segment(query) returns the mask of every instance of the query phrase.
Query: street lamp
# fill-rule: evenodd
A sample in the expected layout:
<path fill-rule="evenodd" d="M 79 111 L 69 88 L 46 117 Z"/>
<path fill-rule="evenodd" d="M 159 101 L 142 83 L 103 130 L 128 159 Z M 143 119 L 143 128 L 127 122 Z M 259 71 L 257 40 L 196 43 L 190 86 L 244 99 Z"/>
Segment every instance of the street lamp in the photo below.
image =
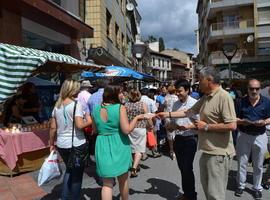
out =
<path fill-rule="evenodd" d="M 142 60 L 146 52 L 147 46 L 147 45 L 142 42 L 138 43 L 135 43 L 132 48 L 132 51 L 133 55 L 137 60 L 139 64 L 139 68 L 138 71 L 141 72 L 142 72 Z"/>
<path fill-rule="evenodd" d="M 138 43 L 133 44 L 132 49 L 133 56 L 135 57 L 138 62 L 138 69 L 139 67 L 138 71 L 141 72 L 142 72 L 142 62 L 143 58 L 145 55 L 147 49 L 147 45 L 146 44 L 142 42 L 138 42 Z M 141 82 L 139 82 L 139 90 L 141 86 Z"/>
<path fill-rule="evenodd" d="M 236 53 L 238 49 L 238 48 L 237 44 L 233 43 L 224 43 L 222 47 L 222 51 L 226 58 L 227 58 L 229 66 L 229 81 L 233 80 L 232 79 L 232 73 L 231 66 L 231 62 Z"/>

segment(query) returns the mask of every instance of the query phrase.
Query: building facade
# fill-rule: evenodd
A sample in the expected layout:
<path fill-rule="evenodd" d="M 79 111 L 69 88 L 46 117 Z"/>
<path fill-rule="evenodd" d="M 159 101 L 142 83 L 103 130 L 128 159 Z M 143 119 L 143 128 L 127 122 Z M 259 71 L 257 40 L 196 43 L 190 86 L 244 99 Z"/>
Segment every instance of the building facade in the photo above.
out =
<path fill-rule="evenodd" d="M 168 55 L 172 57 L 172 69 L 173 79 L 175 80 L 184 78 L 192 82 L 194 77 L 195 71 L 194 63 L 192 59 L 193 54 L 178 50 L 172 49 L 167 49 L 160 52 L 166 55 Z"/>
<path fill-rule="evenodd" d="M 65 0 L 46 0 L 42 1 L 30 0 L 11 0 L 7 1 L 0 1 L 0 41 L 6 43 L 54 52 L 67 54 L 80 59 L 82 54 L 81 41 L 82 38 L 91 38 L 93 35 L 93 29 L 84 23 L 84 1 L 80 0 L 75 0 L 71 1 Z"/>
<path fill-rule="evenodd" d="M 93 59 L 97 63 L 103 65 L 117 65 L 131 67 L 134 65 L 134 62 L 132 54 L 132 45 L 134 44 L 140 33 L 139 26 L 141 17 L 137 9 L 137 4 L 135 0 L 86 0 L 86 15 L 85 22 L 89 25 L 95 29 L 94 37 L 90 39 L 86 40 L 86 45 L 88 49 L 89 47 L 88 54 L 89 58 Z"/>
<path fill-rule="evenodd" d="M 151 50 L 150 51 L 150 66 L 152 73 L 153 76 L 157 79 L 164 83 L 169 82 L 172 80 L 172 73 L 171 56 L 158 52 Z"/>
<path fill-rule="evenodd" d="M 236 53 L 232 59 L 232 70 L 251 76 L 259 77 L 263 79 L 270 76 L 267 69 L 270 63 L 270 0 L 198 0 L 197 9 L 199 30 L 198 28 L 199 42 L 199 53 L 198 60 L 201 64 L 208 65 L 214 65 L 223 69 L 227 68 L 228 64 L 228 60 L 225 56 L 223 52 L 226 51 L 226 44 L 234 44 L 236 49 Z"/>

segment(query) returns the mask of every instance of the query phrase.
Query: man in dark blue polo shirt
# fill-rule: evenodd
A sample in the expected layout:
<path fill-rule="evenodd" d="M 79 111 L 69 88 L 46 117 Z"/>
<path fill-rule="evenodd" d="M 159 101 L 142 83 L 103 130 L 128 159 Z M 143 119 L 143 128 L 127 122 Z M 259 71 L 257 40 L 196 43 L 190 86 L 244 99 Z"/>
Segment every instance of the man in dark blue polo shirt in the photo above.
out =
<path fill-rule="evenodd" d="M 246 178 L 247 170 L 246 170 L 249 157 L 252 151 L 253 175 L 253 181 L 254 199 L 261 199 L 262 197 L 261 190 L 262 192 L 261 180 L 262 182 L 264 156 L 267 151 L 267 139 L 266 130 L 265 126 L 270 124 L 270 100 L 260 94 L 261 86 L 260 81 L 253 79 L 248 81 L 248 95 L 239 101 L 236 107 L 237 118 L 237 123 L 239 126 L 239 136 L 237 140 L 236 152 L 238 161 L 238 175 L 237 179 L 238 183 L 238 187 L 234 194 L 237 196 L 241 196 L 245 187 Z"/>

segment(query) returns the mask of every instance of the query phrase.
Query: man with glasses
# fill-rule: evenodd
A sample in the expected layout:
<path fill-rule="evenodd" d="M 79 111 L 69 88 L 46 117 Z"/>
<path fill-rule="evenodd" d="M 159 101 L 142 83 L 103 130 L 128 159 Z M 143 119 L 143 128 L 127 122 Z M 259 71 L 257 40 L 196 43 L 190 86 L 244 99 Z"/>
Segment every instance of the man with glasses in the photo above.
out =
<path fill-rule="evenodd" d="M 263 189 L 261 185 L 263 172 L 263 166 L 264 156 L 267 151 L 267 144 L 266 125 L 270 124 L 270 100 L 260 94 L 261 90 L 261 83 L 255 79 L 251 79 L 248 83 L 248 95 L 239 101 L 236 106 L 237 119 L 237 123 L 239 126 L 239 135 L 237 141 L 236 151 L 238 163 L 238 178 L 237 176 L 238 187 L 235 192 L 235 196 L 241 196 L 245 187 L 248 160 L 252 151 L 253 175 L 253 188 L 254 192 L 253 195 L 254 199 L 261 199 L 262 195 L 261 191 Z"/>

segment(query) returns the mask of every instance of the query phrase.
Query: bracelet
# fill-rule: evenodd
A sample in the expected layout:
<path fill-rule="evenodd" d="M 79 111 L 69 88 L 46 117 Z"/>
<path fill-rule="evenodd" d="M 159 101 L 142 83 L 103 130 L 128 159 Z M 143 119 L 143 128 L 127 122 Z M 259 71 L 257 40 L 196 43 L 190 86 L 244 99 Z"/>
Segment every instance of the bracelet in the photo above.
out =
<path fill-rule="evenodd" d="M 171 116 L 171 112 L 169 112 L 169 118 L 173 118 Z"/>

